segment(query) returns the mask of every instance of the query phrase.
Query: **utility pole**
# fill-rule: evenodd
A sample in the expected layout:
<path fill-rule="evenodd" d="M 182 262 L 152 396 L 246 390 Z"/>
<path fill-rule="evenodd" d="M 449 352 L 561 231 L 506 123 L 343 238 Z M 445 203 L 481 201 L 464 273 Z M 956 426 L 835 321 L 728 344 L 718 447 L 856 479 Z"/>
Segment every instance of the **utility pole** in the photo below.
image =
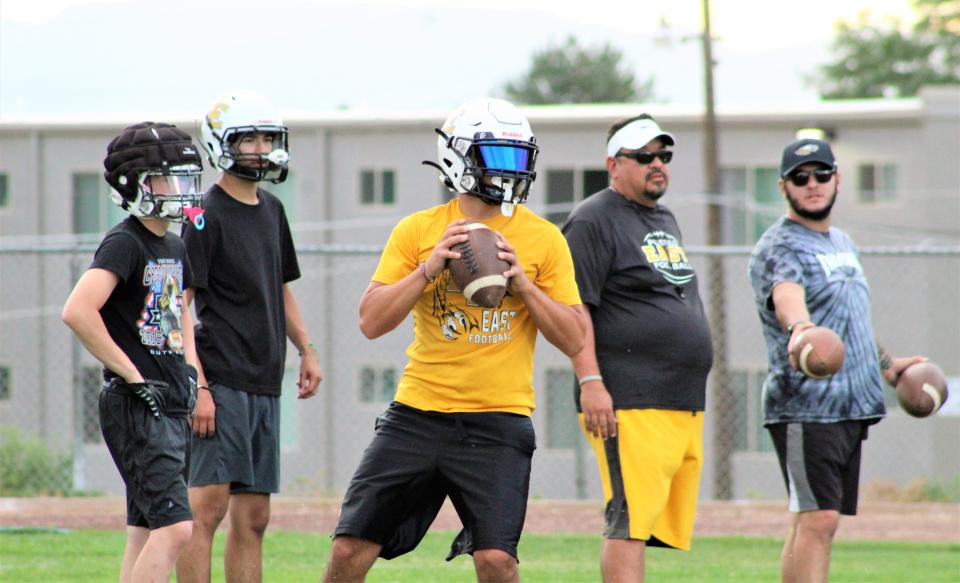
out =
<path fill-rule="evenodd" d="M 714 359 L 711 374 L 711 408 L 714 433 L 713 447 L 714 497 L 718 499 L 732 499 L 732 477 L 731 460 L 734 448 L 735 420 L 734 401 L 728 381 L 726 345 L 724 256 L 710 252 L 707 256 L 708 298 L 708 313 L 713 339 Z M 712 32 L 709 0 L 702 0 L 703 19 L 702 48 L 703 52 L 705 105 L 703 138 L 705 183 L 708 200 L 706 219 L 706 232 L 707 244 L 712 248 L 722 245 L 722 208 L 719 201 L 721 187 L 718 153 L 714 85 L 714 61 L 712 53 Z"/>

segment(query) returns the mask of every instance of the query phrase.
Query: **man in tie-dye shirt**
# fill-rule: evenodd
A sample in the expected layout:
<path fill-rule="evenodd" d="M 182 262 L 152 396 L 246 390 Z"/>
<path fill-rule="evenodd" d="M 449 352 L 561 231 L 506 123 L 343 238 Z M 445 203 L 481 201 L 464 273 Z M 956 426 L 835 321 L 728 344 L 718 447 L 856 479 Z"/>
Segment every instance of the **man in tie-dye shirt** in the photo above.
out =
<path fill-rule="evenodd" d="M 831 225 L 831 210 L 836 200 L 841 177 L 830 145 L 822 140 L 802 139 L 787 145 L 782 155 L 779 186 L 788 204 L 787 212 L 764 233 L 752 252 L 749 271 L 768 351 L 769 371 L 763 389 L 765 423 L 773 439 L 789 495 L 789 509 L 794 515 L 781 558 L 782 581 L 827 582 L 831 544 L 841 514 L 856 514 L 861 447 L 869 426 L 884 417 L 883 380 L 893 385 L 902 370 L 923 357 L 892 358 L 876 346 L 870 317 L 869 290 L 856 247 L 847 234 Z M 799 371 L 789 352 L 800 332 L 815 325 L 830 328 L 843 339 L 846 355 L 842 368 L 828 379 L 811 379 Z"/>

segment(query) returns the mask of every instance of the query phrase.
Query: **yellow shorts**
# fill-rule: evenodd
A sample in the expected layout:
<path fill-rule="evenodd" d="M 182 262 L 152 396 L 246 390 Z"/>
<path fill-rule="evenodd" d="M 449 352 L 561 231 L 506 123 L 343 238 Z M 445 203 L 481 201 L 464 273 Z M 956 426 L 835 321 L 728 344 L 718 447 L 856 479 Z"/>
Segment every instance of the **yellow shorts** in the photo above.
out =
<path fill-rule="evenodd" d="M 585 430 L 583 415 L 579 415 L 580 424 L 597 457 L 606 505 L 605 538 L 644 540 L 651 546 L 665 546 L 686 550 L 690 549 L 703 456 L 702 440 L 703 428 L 703 412 L 650 409 L 616 410 L 618 424 L 616 438 L 605 440 L 594 437 Z"/>

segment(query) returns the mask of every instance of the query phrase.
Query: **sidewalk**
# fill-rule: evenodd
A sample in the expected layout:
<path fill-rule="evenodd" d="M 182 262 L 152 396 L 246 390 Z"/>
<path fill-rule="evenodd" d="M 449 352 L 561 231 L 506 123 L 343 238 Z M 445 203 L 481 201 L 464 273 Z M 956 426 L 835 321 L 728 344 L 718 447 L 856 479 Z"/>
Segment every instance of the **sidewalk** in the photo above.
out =
<path fill-rule="evenodd" d="M 842 517 L 837 539 L 884 540 L 960 543 L 960 504 L 867 502 L 860 504 L 858 517 Z M 125 501 L 118 497 L 70 498 L 0 498 L 0 528 L 23 527 L 49 527 L 105 529 L 123 529 L 125 525 Z M 695 532 L 699 536 L 741 536 L 784 537 L 790 521 L 783 502 L 702 502 L 698 509 Z M 602 507 L 599 502 L 530 500 L 524 532 L 547 533 L 593 533 L 599 536 L 603 527 Z M 279 496 L 273 498 L 270 529 L 331 533 L 339 512 L 339 500 L 319 498 L 296 498 Z M 459 530 L 460 522 L 448 501 L 432 527 L 436 530 Z"/>

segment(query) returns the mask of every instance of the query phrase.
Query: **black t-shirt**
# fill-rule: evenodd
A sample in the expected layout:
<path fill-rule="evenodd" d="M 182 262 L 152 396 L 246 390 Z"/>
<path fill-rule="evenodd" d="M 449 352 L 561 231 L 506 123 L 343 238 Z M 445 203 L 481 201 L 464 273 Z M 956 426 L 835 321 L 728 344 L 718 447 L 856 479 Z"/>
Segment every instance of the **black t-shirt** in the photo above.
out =
<path fill-rule="evenodd" d="M 191 282 L 191 274 L 184 244 L 173 232 L 158 237 L 134 217 L 128 217 L 105 234 L 96 252 L 91 267 L 107 270 L 117 275 L 120 280 L 100 312 L 110 336 L 130 359 L 144 378 L 165 381 L 170 385 L 170 391 L 165 397 L 168 410 L 185 410 L 188 404 L 190 392 L 184 358 L 181 313 L 183 291 Z M 109 380 L 118 375 L 105 368 L 104 379 Z"/>
<path fill-rule="evenodd" d="M 712 347 L 709 327 L 699 295 L 696 275 L 682 247 L 680 230 L 672 213 L 661 205 L 651 208 L 633 202 L 610 189 L 605 189 L 578 205 L 562 228 L 571 249 L 581 298 L 590 308 L 594 328 L 596 349 L 600 371 L 617 409 L 654 408 L 680 410 L 704 410 L 706 381 L 712 362 Z M 579 411 L 579 392 L 577 388 L 576 400 Z"/>
<path fill-rule="evenodd" d="M 239 202 L 215 184 L 206 194 L 204 201 L 204 228 L 198 231 L 192 223 L 185 223 L 183 232 L 193 273 L 197 313 L 196 340 L 200 361 L 208 381 L 255 394 L 280 395 L 286 351 L 286 333 L 283 284 L 301 277 L 292 238 L 282 203 L 271 193 L 258 188 L 259 204 L 250 205 Z"/>

